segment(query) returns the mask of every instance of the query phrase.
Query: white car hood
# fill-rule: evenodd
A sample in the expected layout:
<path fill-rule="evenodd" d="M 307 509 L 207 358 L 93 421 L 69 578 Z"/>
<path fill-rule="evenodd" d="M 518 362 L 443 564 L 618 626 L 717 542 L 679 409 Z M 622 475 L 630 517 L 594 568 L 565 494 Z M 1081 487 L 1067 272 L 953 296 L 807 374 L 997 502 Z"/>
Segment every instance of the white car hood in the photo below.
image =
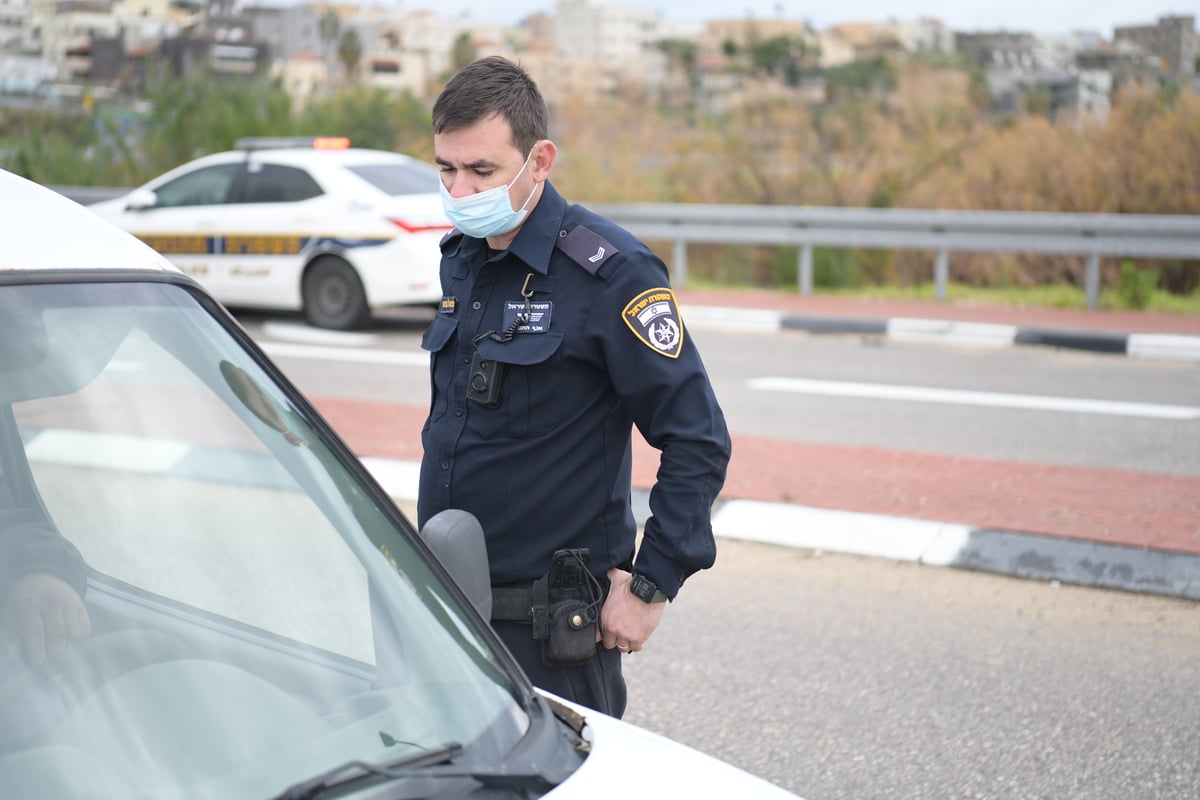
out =
<path fill-rule="evenodd" d="M 581 767 L 547 796 L 553 800 L 568 800 L 611 797 L 615 793 L 625 800 L 662 800 L 666 798 L 737 798 L 741 800 L 798 800 L 797 796 L 726 763 L 681 744 L 608 716 L 574 705 L 554 696 L 556 701 L 576 710 L 586 718 L 585 737 L 591 741 L 591 752 Z"/>

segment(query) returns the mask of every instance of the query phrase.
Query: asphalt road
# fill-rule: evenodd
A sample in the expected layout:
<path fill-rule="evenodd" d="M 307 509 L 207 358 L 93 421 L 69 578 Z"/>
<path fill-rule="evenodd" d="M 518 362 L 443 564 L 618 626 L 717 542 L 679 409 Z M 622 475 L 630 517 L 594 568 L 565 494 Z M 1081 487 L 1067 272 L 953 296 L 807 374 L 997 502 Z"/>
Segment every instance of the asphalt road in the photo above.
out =
<path fill-rule="evenodd" d="M 1190 602 L 838 555 L 818 555 L 764 545 L 722 541 L 717 568 L 694 577 L 644 651 L 625 659 L 631 704 L 626 719 L 726 760 L 812 800 L 894 800 L 942 798 L 1137 800 L 1194 800 L 1200 796 L 1200 607 Z"/>
<path fill-rule="evenodd" d="M 717 568 L 694 576 L 645 651 L 627 659 L 631 721 L 729 761 L 813 800 L 849 798 L 1057 798 L 1197 800 L 1200 785 L 1200 604 L 1184 601 L 722 540 Z M 1196 367 L 1040 349 L 973 350 L 791 333 L 772 335 L 696 333 L 734 432 L 797 441 L 834 442 L 1194 476 L 1200 473 L 1200 424 L 1197 420 L 872 399 L 754 389 L 749 381 L 766 376 L 800 377 L 836 383 L 862 383 L 1189 407 L 1200 406 Z M 391 319 L 358 342 L 364 350 L 418 355 L 411 363 L 374 364 L 295 357 L 276 359 L 305 392 L 419 406 L 427 401 L 426 375 L 417 347 L 423 322 Z M 264 335 L 258 320 L 246 320 L 254 335 Z"/>
<path fill-rule="evenodd" d="M 1195 364 L 1185 362 L 1141 361 L 1091 353 L 1040 348 L 976 349 L 895 342 L 869 336 L 817 336 L 789 330 L 772 334 L 730 333 L 705 330 L 694 332 L 732 431 L 737 434 L 804 442 L 874 447 L 1200 477 L 1200 418 L 1172 419 L 1149 415 L 1037 410 L 1019 407 L 1020 398 L 1053 398 L 1200 409 L 1200 379 Z M 419 344 L 429 313 L 419 309 L 393 312 L 369 331 L 345 339 L 318 332 L 312 344 L 342 341 L 361 342 L 363 348 L 411 356 L 412 362 L 400 365 L 356 363 L 350 360 L 278 359 L 306 392 L 419 406 L 428 404 L 428 381 Z M 914 387 L 1016 397 L 1013 402 L 985 405 L 861 398 L 836 393 L 848 383 L 875 387 Z M 753 389 L 751 381 L 769 377 L 800 378 L 832 384 L 832 395 Z M 269 322 L 266 335 L 293 336 L 300 326 L 293 320 Z M 254 336 L 263 336 L 263 318 L 243 317 Z"/>
<path fill-rule="evenodd" d="M 1200 377 L 1194 363 L 1134 360 L 1077 351 L 1025 348 L 983 349 L 891 342 L 868 336 L 818 337 L 796 331 L 765 335 L 700 332 L 696 335 L 732 429 L 741 434 L 800 441 L 864 446 L 1200 476 L 1200 421 L 1108 414 L 1059 412 L 1019 408 L 1015 399 L 1047 397 L 1200 407 Z M 816 380 L 833 384 L 864 383 L 872 386 L 925 388 L 1017 396 L 1009 404 L 982 406 L 937 402 L 919 402 L 754 390 L 748 382 L 767 376 Z"/>

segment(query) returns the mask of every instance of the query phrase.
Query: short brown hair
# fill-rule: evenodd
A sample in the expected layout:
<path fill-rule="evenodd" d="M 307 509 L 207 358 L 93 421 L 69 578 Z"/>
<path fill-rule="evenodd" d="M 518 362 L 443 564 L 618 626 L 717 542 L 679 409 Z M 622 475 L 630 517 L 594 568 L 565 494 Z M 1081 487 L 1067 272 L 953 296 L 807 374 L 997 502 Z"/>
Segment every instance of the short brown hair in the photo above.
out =
<path fill-rule="evenodd" d="M 490 56 L 475 61 L 462 69 L 451 78 L 437 99 L 432 111 L 433 131 L 437 134 L 469 127 L 496 114 L 502 115 L 511 126 L 514 146 L 523 153 L 528 153 L 539 140 L 548 138 L 548 110 L 538 87 L 523 67 L 499 56 Z"/>

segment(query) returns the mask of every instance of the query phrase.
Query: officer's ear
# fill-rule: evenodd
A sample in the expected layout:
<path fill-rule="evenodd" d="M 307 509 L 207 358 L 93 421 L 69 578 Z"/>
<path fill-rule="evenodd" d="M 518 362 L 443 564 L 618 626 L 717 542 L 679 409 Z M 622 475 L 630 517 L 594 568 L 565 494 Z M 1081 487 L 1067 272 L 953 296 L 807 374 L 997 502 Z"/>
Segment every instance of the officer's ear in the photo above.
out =
<path fill-rule="evenodd" d="M 552 169 L 557 153 L 556 145 L 550 139 L 542 139 L 535 144 L 531 160 L 532 174 L 534 181 L 539 183 L 547 179 Z"/>

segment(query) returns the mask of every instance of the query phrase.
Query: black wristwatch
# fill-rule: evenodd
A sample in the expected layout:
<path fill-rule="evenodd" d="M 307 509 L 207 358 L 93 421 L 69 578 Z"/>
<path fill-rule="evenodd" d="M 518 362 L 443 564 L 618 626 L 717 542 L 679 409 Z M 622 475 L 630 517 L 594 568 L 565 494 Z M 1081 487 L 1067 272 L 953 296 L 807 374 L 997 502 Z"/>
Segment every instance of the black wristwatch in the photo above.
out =
<path fill-rule="evenodd" d="M 658 603 L 667 602 L 669 599 L 653 582 L 644 576 L 639 574 L 634 574 L 630 582 L 629 587 L 630 593 L 644 602 L 649 603 Z"/>

